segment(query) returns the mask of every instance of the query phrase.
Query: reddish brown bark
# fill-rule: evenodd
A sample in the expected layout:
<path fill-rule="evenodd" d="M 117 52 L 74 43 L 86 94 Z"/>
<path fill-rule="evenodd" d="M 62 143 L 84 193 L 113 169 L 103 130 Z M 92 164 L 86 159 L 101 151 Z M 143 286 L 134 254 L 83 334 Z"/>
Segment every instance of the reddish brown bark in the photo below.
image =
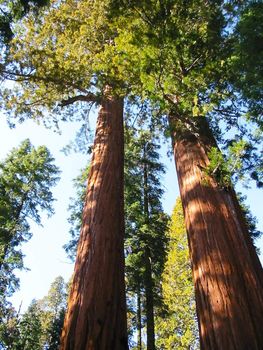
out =
<path fill-rule="evenodd" d="M 201 349 L 210 350 L 263 350 L 263 303 L 262 268 L 247 231 L 246 225 L 233 190 L 220 188 L 214 179 L 205 175 L 204 168 L 210 163 L 207 154 L 210 148 L 216 144 L 204 118 L 196 118 L 195 126 L 191 129 L 190 125 L 179 132 L 172 131 L 173 145 L 179 184 L 188 235 L 195 287 L 198 318 L 199 318 Z M 175 123 L 176 119 L 171 117 L 171 124 Z"/>
<path fill-rule="evenodd" d="M 83 213 L 83 222 L 77 254 L 74 275 L 67 312 L 62 333 L 60 350 L 122 350 L 127 349 L 127 330 L 124 279 L 124 260 L 123 249 L 124 227 L 123 192 L 123 100 L 109 97 L 103 100 L 99 111 L 92 159 L 88 182 L 86 201 Z"/>

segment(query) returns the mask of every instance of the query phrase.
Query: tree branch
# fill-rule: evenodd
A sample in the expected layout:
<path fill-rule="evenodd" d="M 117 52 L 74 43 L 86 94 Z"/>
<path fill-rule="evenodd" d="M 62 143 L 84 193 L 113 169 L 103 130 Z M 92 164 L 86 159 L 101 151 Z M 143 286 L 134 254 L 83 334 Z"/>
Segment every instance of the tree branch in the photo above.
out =
<path fill-rule="evenodd" d="M 28 73 L 23 73 L 12 71 L 6 70 L 4 69 L 4 65 L 0 64 L 0 70 L 1 74 L 5 74 L 4 78 L 8 80 L 20 82 L 26 81 L 30 81 L 34 82 L 43 81 L 47 83 L 52 83 L 59 86 L 64 85 L 68 87 L 72 87 L 84 93 L 87 93 L 87 90 L 72 82 L 70 82 L 62 81 L 61 79 L 57 79 L 53 77 L 44 77 L 38 76 L 34 73 L 34 69 L 32 69 L 32 71 Z"/>
<path fill-rule="evenodd" d="M 69 97 L 68 99 L 62 100 L 59 106 L 64 107 L 74 103 L 75 102 L 79 101 L 92 102 L 98 103 L 101 101 L 101 97 L 95 95 L 91 93 L 89 93 L 85 95 L 77 95 L 73 97 Z"/>

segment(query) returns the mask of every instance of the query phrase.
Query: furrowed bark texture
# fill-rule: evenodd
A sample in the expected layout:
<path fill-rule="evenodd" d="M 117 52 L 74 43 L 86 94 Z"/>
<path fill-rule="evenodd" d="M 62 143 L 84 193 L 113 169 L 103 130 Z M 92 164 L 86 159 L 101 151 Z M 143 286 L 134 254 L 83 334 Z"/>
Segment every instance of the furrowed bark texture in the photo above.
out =
<path fill-rule="evenodd" d="M 262 268 L 248 233 L 242 213 L 233 190 L 220 188 L 212 177 L 208 178 L 203 169 L 209 164 L 207 153 L 215 145 L 215 141 L 209 128 L 205 118 L 197 118 L 194 133 L 188 129 L 178 132 L 172 131 L 172 136 L 177 173 L 188 235 L 195 287 L 200 332 L 201 350 L 263 350 L 263 303 Z M 169 117 L 173 131 L 176 121 L 174 117 Z"/>
<path fill-rule="evenodd" d="M 78 248 L 74 274 L 67 312 L 62 333 L 60 350 L 121 350 L 128 349 L 127 340 L 127 330 L 124 275 L 124 256 L 123 249 L 124 227 L 123 189 L 123 100 L 109 97 L 103 100 L 99 111 L 97 123 L 93 154 L 89 176 L 86 198 L 83 214 L 83 223 Z"/>

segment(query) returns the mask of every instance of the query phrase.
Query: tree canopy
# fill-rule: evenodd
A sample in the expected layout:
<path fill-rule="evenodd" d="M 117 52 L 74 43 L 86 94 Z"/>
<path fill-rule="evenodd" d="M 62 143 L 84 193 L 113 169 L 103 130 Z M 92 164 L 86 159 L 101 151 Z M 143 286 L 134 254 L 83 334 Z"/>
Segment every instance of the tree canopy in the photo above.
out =
<path fill-rule="evenodd" d="M 4 160 L 0 162 L 0 279 L 1 283 L 0 296 L 0 317 L 4 317 L 5 309 L 6 297 L 11 295 L 16 289 L 19 283 L 18 279 L 15 277 L 14 270 L 23 268 L 23 255 L 20 246 L 31 238 L 32 234 L 30 230 L 30 219 L 40 225 L 41 223 L 41 213 L 46 212 L 48 216 L 54 213 L 53 206 L 54 198 L 51 189 L 58 181 L 60 171 L 54 163 L 54 159 L 47 148 L 43 146 L 35 148 L 28 139 L 21 143 L 19 147 L 13 149 Z"/>
<path fill-rule="evenodd" d="M 48 294 L 41 299 L 37 300 L 33 300 L 25 312 L 21 315 L 17 312 L 10 313 L 10 315 L 3 320 L 0 329 L 0 345 L 6 349 L 19 350 L 42 350 L 46 349 L 53 350 L 58 350 L 60 335 L 65 313 L 68 289 L 68 286 L 60 275 L 52 283 L 49 289 Z"/>
<path fill-rule="evenodd" d="M 37 19 L 32 15 L 27 16 L 22 27 L 18 27 L 11 49 L 8 65 L 4 74 L 7 79 L 15 80 L 16 84 L 11 90 L 7 88 L 2 90 L 4 104 L 9 116 L 15 116 L 21 120 L 29 116 L 38 116 L 47 121 L 47 111 L 52 111 L 54 121 L 56 113 L 60 118 L 72 118 L 72 103 L 79 102 L 97 103 L 103 93 L 103 88 L 109 83 L 113 88 L 113 93 L 126 96 L 131 94 L 150 101 L 152 106 L 159 109 L 159 115 L 176 114 L 177 123 L 172 126 L 181 129 L 189 124 L 193 128 L 197 117 L 208 117 L 215 135 L 225 149 L 225 158 L 238 158 L 239 162 L 226 163 L 228 179 L 235 173 L 243 180 L 246 174 L 261 186 L 262 163 L 260 152 L 262 133 L 262 118 L 261 101 L 262 97 L 261 44 L 261 3 L 248 1 L 192 1 L 186 5 L 184 1 L 133 1 L 128 3 L 120 1 L 104 1 L 97 2 L 68 0 L 60 3 L 54 1 L 42 12 L 42 16 Z M 211 153 L 211 157 L 219 163 L 218 157 Z M 257 41 L 258 45 L 252 45 L 253 41 Z M 75 111 L 75 117 L 79 114 Z"/>
<path fill-rule="evenodd" d="M 189 251 L 181 201 L 177 199 L 171 218 L 168 235 L 167 257 L 162 277 L 162 289 L 164 308 L 165 311 L 157 318 L 156 326 L 157 330 L 157 343 L 160 349 L 199 349 L 198 330 L 192 273 L 190 263 Z"/>

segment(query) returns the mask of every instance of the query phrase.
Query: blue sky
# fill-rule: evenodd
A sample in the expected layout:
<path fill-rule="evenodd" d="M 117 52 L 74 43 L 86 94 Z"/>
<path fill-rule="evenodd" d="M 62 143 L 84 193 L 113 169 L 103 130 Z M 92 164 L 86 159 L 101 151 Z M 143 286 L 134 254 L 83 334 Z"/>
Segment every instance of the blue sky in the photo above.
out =
<path fill-rule="evenodd" d="M 70 202 L 70 197 L 74 196 L 74 190 L 72 180 L 79 175 L 80 170 L 88 163 L 89 156 L 73 153 L 67 156 L 60 150 L 73 140 L 80 125 L 78 123 L 68 122 L 61 125 L 61 135 L 31 121 L 27 120 L 22 124 L 18 124 L 15 129 L 10 129 L 7 124 L 4 116 L 0 114 L 0 159 L 3 159 L 12 148 L 18 146 L 20 142 L 26 138 L 30 139 L 34 146 L 45 145 L 49 148 L 52 154 L 55 158 L 56 165 L 62 170 L 61 179 L 53 192 L 56 199 L 55 206 L 55 215 L 48 220 L 44 215 L 42 221 L 43 226 L 38 226 L 33 223 L 31 225 L 32 238 L 29 242 L 24 244 L 23 249 L 25 265 L 30 271 L 16 272 L 20 279 L 20 290 L 14 294 L 11 300 L 17 308 L 22 303 L 22 311 L 26 309 L 33 298 L 39 299 L 46 295 L 51 284 L 56 277 L 60 275 L 68 281 L 73 271 L 73 264 L 68 260 L 62 247 L 69 239 L 69 225 L 67 222 L 68 214 L 67 209 Z M 167 171 L 163 181 L 166 190 L 163 199 L 163 205 L 166 212 L 170 214 L 176 199 L 179 194 L 177 182 L 175 175 L 175 168 L 173 160 L 166 157 L 167 149 L 168 145 L 163 147 L 162 152 L 162 161 L 165 163 Z M 259 223 L 258 228 L 263 232 L 262 199 L 262 191 L 253 187 L 249 190 L 243 191 L 248 197 L 248 202 L 254 215 L 258 218 Z M 94 128 L 96 116 L 93 111 L 90 116 L 90 124 Z M 257 243 L 263 253 L 263 236 Z"/>

